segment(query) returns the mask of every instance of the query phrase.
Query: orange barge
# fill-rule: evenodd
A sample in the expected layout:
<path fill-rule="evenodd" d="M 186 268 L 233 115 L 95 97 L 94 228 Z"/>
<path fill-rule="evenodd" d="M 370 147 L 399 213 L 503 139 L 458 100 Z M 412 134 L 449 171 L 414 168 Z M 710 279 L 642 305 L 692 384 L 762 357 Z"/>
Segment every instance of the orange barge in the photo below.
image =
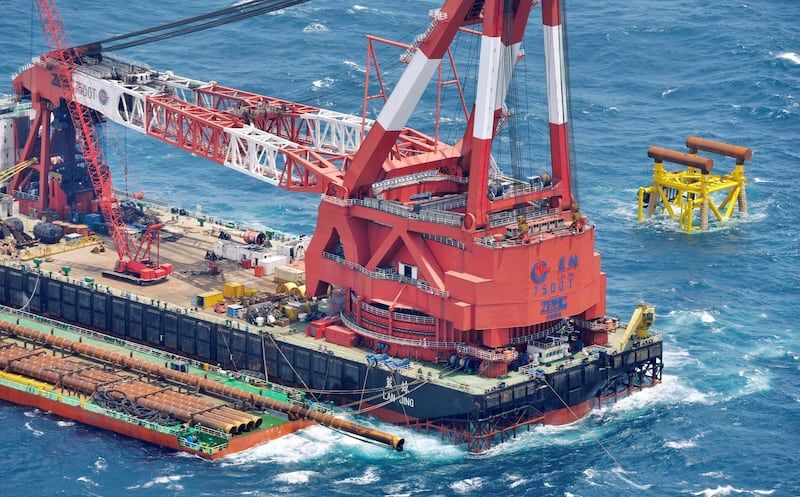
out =
<path fill-rule="evenodd" d="M 318 423 L 392 446 L 395 450 L 403 450 L 403 439 L 337 418 L 320 406 L 313 406 L 298 392 L 239 374 L 235 374 L 171 354 L 53 321 L 44 322 L 41 318 L 26 319 L 4 312 L 0 317 L 0 398 L 16 404 L 34 407 L 66 418 L 155 444 L 210 459 L 216 459 L 292 433 Z"/>

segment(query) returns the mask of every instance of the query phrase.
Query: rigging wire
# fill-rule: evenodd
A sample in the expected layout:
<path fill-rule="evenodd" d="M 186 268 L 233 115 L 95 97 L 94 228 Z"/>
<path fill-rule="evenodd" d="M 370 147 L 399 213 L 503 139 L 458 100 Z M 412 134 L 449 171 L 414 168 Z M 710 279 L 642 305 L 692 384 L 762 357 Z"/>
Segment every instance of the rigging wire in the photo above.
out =
<path fill-rule="evenodd" d="M 573 416 L 575 420 L 579 420 L 581 418 L 574 411 L 565 401 L 561 395 L 553 388 L 547 380 L 543 376 L 542 380 L 569 412 Z M 600 440 L 600 439 L 590 432 L 589 435 L 593 440 L 603 451 L 617 466 L 621 471 L 625 471 L 623 467 L 620 463 L 611 453 Z"/>
<path fill-rule="evenodd" d="M 295 376 L 299 379 L 300 382 L 303 386 L 304 390 L 310 394 L 315 402 L 319 403 L 319 400 L 310 389 L 303 378 L 294 367 L 280 347 L 271 333 L 268 333 L 270 339 L 277 350 L 283 358 L 286 363 L 290 368 Z"/>
<path fill-rule="evenodd" d="M 111 163 L 109 156 L 113 158 L 117 167 L 121 170 L 124 178 L 124 191 L 128 196 L 132 196 L 132 193 L 137 193 L 132 189 L 137 188 L 140 193 L 142 191 L 141 184 L 138 176 L 135 171 L 131 170 L 126 151 L 128 150 L 127 133 L 127 127 L 122 127 L 122 139 L 118 133 L 115 126 L 110 126 L 106 125 L 101 127 L 101 138 L 104 140 L 103 145 L 103 157 L 107 166 L 111 168 Z M 130 176 L 133 176 L 136 184 L 133 186 Z"/>
<path fill-rule="evenodd" d="M 524 169 L 522 155 L 522 144 L 520 136 L 520 125 L 519 118 L 521 114 L 519 106 L 520 102 L 518 96 L 518 86 L 519 82 L 514 69 L 514 61 L 510 61 L 512 67 L 508 68 L 510 79 L 509 89 L 507 95 L 508 106 L 504 110 L 507 114 L 507 122 L 509 137 L 509 153 L 512 171 L 512 177 L 518 180 L 523 180 L 526 173 Z M 512 47 L 510 46 L 505 50 L 512 52 Z"/>
<path fill-rule="evenodd" d="M 38 289 L 41 275 L 41 270 L 37 271 L 37 276 L 34 287 L 32 291 L 30 296 L 27 301 L 20 309 L 24 311 L 27 309 L 36 293 Z M 24 291 L 23 294 L 24 296 Z"/>
<path fill-rule="evenodd" d="M 417 390 L 427 383 L 419 380 L 415 380 L 410 383 L 407 383 L 408 391 L 404 393 L 402 390 L 403 386 L 396 386 L 387 392 L 393 394 L 400 393 L 400 397 L 405 397 Z M 358 409 L 355 412 L 359 414 L 367 413 L 377 409 L 380 409 L 396 400 L 391 398 L 388 399 L 384 399 L 382 403 L 372 404 L 366 407 Z M 382 392 L 366 399 L 368 402 L 374 399 L 383 398 L 383 394 Z M 339 407 L 346 408 L 357 405 L 356 401 L 351 403 L 342 405 Z"/>
<path fill-rule="evenodd" d="M 370 371 L 372 368 L 372 366 L 368 365 L 367 369 L 366 369 L 364 381 L 362 385 L 361 394 L 360 399 L 358 404 L 359 408 L 360 409 L 361 409 L 364 398 L 364 394 L 366 389 L 366 385 L 369 375 Z"/>
<path fill-rule="evenodd" d="M 266 3 L 267 0 L 252 0 L 244 3 L 238 3 L 234 6 L 209 12 L 196 16 L 164 24 L 157 26 L 136 31 L 114 36 L 93 42 L 99 44 L 107 43 L 126 39 L 167 29 L 184 25 L 203 20 L 221 16 L 233 12 L 240 11 L 244 11 L 250 7 Z"/>
<path fill-rule="evenodd" d="M 407 426 L 411 426 L 411 421 L 409 416 L 406 410 L 406 407 L 404 403 L 400 403 Z M 412 429 L 411 433 L 411 437 L 414 445 L 418 447 L 416 439 L 414 435 L 414 431 Z M 405 394 L 402 391 L 402 383 L 401 385 L 401 396 L 407 396 L 409 392 L 407 386 Z M 392 377 L 396 385 L 397 380 L 396 376 L 396 372 L 392 372 Z"/>
<path fill-rule="evenodd" d="M 467 106 L 468 115 L 464 116 L 460 107 L 452 106 L 453 113 L 449 120 L 449 125 L 446 132 L 443 131 L 440 135 L 446 135 L 443 139 L 448 143 L 454 143 L 464 137 L 464 126 L 474 109 L 475 101 L 475 79 L 470 76 L 465 80 L 461 75 L 472 75 L 477 63 L 481 37 L 471 33 L 459 32 L 454 39 L 454 45 L 452 49 L 455 64 L 462 63 L 463 67 L 457 68 Z M 465 53 L 462 61 L 458 54 L 462 49 Z"/>
<path fill-rule="evenodd" d="M 533 112 L 530 100 L 530 93 L 527 89 L 530 83 L 528 72 L 527 56 L 523 55 L 517 64 L 521 66 L 520 71 L 515 71 L 515 74 L 520 74 L 519 79 L 522 80 L 520 84 L 526 89 L 523 93 L 524 99 L 524 117 L 520 117 L 525 121 L 524 131 L 525 130 L 524 142 L 527 148 L 528 154 L 528 165 L 526 169 L 526 175 L 532 175 L 536 173 L 533 157 L 534 157 L 532 136 L 531 131 L 532 127 L 529 121 L 532 119 Z"/>
<path fill-rule="evenodd" d="M 239 369 L 236 365 L 232 351 L 228 343 L 228 341 L 225 337 L 225 333 L 220 330 L 219 333 L 223 340 L 223 342 L 229 354 L 229 359 L 233 366 L 235 371 Z"/>
<path fill-rule="evenodd" d="M 519 101 L 516 74 L 516 61 L 514 44 L 501 43 L 502 51 L 499 62 L 500 66 L 498 74 L 508 87 L 501 103 L 501 118 L 505 123 L 499 122 L 500 125 L 508 128 L 508 135 L 509 159 L 512 178 L 519 180 L 523 179 L 522 162 L 522 157 L 519 138 L 519 123 L 517 118 Z M 513 40 L 514 36 L 513 30 L 514 24 L 505 19 L 502 24 L 502 39 Z"/>
<path fill-rule="evenodd" d="M 97 52 L 101 50 L 110 51 L 119 50 L 154 42 L 219 26 L 307 2 L 308 0 L 281 0 L 277 1 L 257 0 L 234 6 L 162 25 L 108 38 L 87 44 L 85 46 L 98 45 L 96 50 L 89 50 Z M 165 30 L 160 34 L 155 34 L 151 36 L 100 48 L 99 45 L 115 41 L 119 41 Z M 194 24 L 207 19 L 212 19 L 202 23 Z"/>
<path fill-rule="evenodd" d="M 560 10 L 560 16 L 562 20 L 563 28 L 563 37 L 564 68 L 565 86 L 567 107 L 569 150 L 569 167 L 571 179 L 570 192 L 574 204 L 580 205 L 578 199 L 578 179 L 575 146 L 571 99 L 570 82 L 568 39 L 567 15 L 566 10 L 566 0 L 562 0 Z"/>
<path fill-rule="evenodd" d="M 334 83 L 328 86 L 314 87 L 312 97 L 307 99 L 315 101 L 318 106 L 323 107 L 322 102 L 329 102 L 333 105 L 343 105 L 342 101 L 349 105 L 351 101 L 358 107 L 356 111 L 343 110 L 343 112 L 361 115 L 362 113 L 369 119 L 375 119 L 382 109 L 383 105 L 363 109 L 363 103 L 360 96 L 357 101 L 353 101 L 353 95 L 362 95 L 364 91 L 364 77 L 350 77 L 350 71 L 346 71 L 341 80 L 333 79 Z M 407 66 L 400 62 L 400 53 L 394 54 L 400 49 L 389 46 L 382 50 L 376 50 L 376 55 L 381 65 L 381 75 L 387 88 L 387 98 L 391 91 L 390 87 L 397 82 Z M 393 38 L 399 40 L 406 40 L 418 35 L 418 30 L 409 31 L 404 35 L 392 34 Z M 287 99 L 298 95 L 307 96 L 309 90 L 299 87 L 297 91 L 285 93 Z M 361 74 L 365 73 L 366 67 L 356 63 L 354 70 Z M 376 70 L 372 59 L 370 65 L 371 76 Z M 376 85 L 375 79 L 370 78 L 371 86 Z M 374 46 L 383 46 L 375 42 Z M 393 61 L 388 63 L 387 59 Z M 387 56 L 387 52 L 392 54 Z"/>

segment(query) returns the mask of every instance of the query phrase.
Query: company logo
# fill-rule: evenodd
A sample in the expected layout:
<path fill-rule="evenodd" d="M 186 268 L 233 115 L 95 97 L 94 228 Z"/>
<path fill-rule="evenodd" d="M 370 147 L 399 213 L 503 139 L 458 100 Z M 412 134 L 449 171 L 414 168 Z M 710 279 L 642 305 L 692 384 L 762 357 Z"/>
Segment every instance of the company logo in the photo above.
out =
<path fill-rule="evenodd" d="M 97 90 L 94 88 L 80 81 L 75 80 L 74 83 L 74 91 L 77 96 L 82 97 L 88 100 L 93 100 L 97 98 Z"/>
<path fill-rule="evenodd" d="M 549 270 L 546 261 L 537 261 L 533 266 L 531 272 L 531 277 L 535 283 L 542 283 L 547 277 Z"/>
<path fill-rule="evenodd" d="M 109 97 L 105 89 L 100 89 L 98 96 L 101 104 L 104 105 L 108 102 L 109 98 Z"/>

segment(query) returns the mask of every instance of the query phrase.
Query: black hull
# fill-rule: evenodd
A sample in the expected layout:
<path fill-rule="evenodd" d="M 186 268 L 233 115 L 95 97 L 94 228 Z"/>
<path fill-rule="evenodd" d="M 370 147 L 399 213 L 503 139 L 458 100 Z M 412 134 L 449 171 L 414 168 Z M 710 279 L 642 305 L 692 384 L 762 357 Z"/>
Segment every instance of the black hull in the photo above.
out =
<path fill-rule="evenodd" d="M 90 284 L 51 277 L 47 273 L 0 265 L 0 303 L 12 307 L 22 307 L 34 314 L 61 320 L 191 357 L 228 369 L 244 369 L 263 372 L 265 360 L 271 381 L 329 393 L 324 398 L 371 410 L 377 416 L 392 423 L 438 430 L 456 442 L 464 442 L 474 451 L 482 451 L 525 424 L 545 422 L 560 424 L 572 421 L 601 399 L 660 381 L 662 348 L 660 341 L 596 361 L 586 361 L 545 375 L 505 386 L 502 382 L 479 395 L 431 380 L 412 370 L 390 370 L 384 366 L 369 367 L 366 362 L 335 356 L 325 349 L 300 346 L 250 329 L 242 323 L 223 324 L 207 320 L 200 316 L 168 310 L 162 302 L 124 297 L 107 293 Z"/>

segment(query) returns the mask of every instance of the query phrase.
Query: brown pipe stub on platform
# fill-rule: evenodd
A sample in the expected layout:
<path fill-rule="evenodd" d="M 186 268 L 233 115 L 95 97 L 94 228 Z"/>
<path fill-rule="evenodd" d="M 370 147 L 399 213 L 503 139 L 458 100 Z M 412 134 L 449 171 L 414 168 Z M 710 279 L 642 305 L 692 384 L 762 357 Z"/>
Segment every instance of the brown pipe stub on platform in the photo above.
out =
<path fill-rule="evenodd" d="M 661 147 L 652 146 L 648 148 L 648 156 L 652 158 L 657 162 L 668 162 L 682 165 L 699 169 L 705 174 L 709 173 L 713 167 L 713 161 L 712 159 L 686 153 L 663 148 Z"/>
<path fill-rule="evenodd" d="M 743 164 L 745 160 L 751 159 L 752 155 L 752 150 L 748 148 L 693 136 L 689 136 L 686 141 L 686 145 L 694 155 L 698 151 L 703 151 L 722 155 L 736 159 L 737 164 Z"/>

